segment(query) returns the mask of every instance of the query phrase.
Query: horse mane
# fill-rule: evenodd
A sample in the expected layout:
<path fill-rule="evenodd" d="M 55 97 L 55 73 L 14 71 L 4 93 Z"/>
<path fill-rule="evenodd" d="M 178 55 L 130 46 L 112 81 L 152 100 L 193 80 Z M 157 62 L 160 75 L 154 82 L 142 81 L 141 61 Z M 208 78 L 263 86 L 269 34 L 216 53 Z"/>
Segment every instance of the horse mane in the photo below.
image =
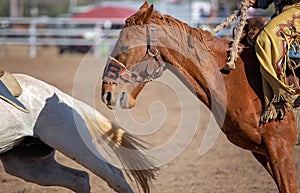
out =
<path fill-rule="evenodd" d="M 180 40 L 180 46 L 184 53 L 178 53 L 184 55 L 189 51 L 186 50 L 196 49 L 199 54 L 201 52 L 202 57 L 198 57 L 198 61 L 193 61 L 193 63 L 199 63 L 198 67 L 202 67 L 203 60 L 200 58 L 205 58 L 205 62 L 209 64 L 213 63 L 218 64 L 221 69 L 223 64 L 216 62 L 216 57 L 223 56 L 222 60 L 227 60 L 227 52 L 229 48 L 230 44 L 229 40 L 224 38 L 220 38 L 216 36 L 208 30 L 204 30 L 200 28 L 195 28 L 190 26 L 186 23 L 182 21 L 167 14 L 162 14 L 154 9 L 148 22 L 149 23 L 143 23 L 140 18 L 144 16 L 142 15 L 150 8 L 141 8 L 134 14 L 126 19 L 126 23 L 124 28 L 129 27 L 134 27 L 140 25 L 144 25 L 152 23 L 162 27 L 161 28 L 168 34 L 168 38 L 176 40 Z M 139 27 L 135 27 L 135 32 L 140 31 Z M 193 57 L 189 56 L 188 58 L 189 60 Z M 170 29 L 177 29 L 175 30 L 167 30 Z"/>
<path fill-rule="evenodd" d="M 80 111 L 84 119 L 85 123 L 89 130 L 92 138 L 93 143 L 98 151 L 101 152 L 101 155 L 105 154 L 107 156 L 105 157 L 110 164 L 110 160 L 116 164 L 116 159 L 121 163 L 126 173 L 130 180 L 134 180 L 138 188 L 141 187 L 144 193 L 150 193 L 150 189 L 149 184 L 153 178 L 155 180 L 155 176 L 159 169 L 150 161 L 148 156 L 144 153 L 146 149 L 141 143 L 141 141 L 127 132 L 119 126 L 111 122 L 94 109 L 88 108 L 83 108 L 86 106 L 80 106 Z"/>
<path fill-rule="evenodd" d="M 163 26 L 163 25 L 170 26 L 183 31 L 189 34 L 200 42 L 197 43 L 201 43 L 207 46 L 205 47 L 212 52 L 215 50 L 208 48 L 207 43 L 208 42 L 210 41 L 219 48 L 224 46 L 224 49 L 228 49 L 230 44 L 229 40 L 215 36 L 214 34 L 207 30 L 204 30 L 200 28 L 191 27 L 186 23 L 170 15 L 166 14 L 162 14 L 158 11 L 157 10 L 153 10 L 153 12 L 151 16 L 152 22 L 153 22 L 158 25 Z M 133 15 L 126 19 L 126 23 L 124 27 L 131 27 L 137 25 L 141 25 L 138 20 L 145 10 L 146 9 L 140 9 Z"/>
<path fill-rule="evenodd" d="M 197 38 L 200 42 L 205 44 L 205 37 L 210 36 L 211 34 L 209 31 L 200 29 L 201 28 L 194 28 L 190 26 L 186 23 L 179 20 L 180 19 L 175 18 L 170 15 L 166 14 L 164 15 L 160 13 L 157 11 L 155 11 L 153 15 L 157 18 L 162 18 L 163 20 L 163 24 L 167 24 L 173 27 L 175 27 L 188 33 L 192 35 Z"/>

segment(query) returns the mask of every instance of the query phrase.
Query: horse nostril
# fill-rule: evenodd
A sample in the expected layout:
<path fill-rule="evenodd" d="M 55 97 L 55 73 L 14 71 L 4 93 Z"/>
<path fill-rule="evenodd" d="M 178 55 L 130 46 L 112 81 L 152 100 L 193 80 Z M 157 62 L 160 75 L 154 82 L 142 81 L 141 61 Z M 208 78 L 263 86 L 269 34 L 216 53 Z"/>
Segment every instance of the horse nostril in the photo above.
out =
<path fill-rule="evenodd" d="M 108 92 L 106 98 L 106 102 L 107 100 L 108 105 L 111 105 L 112 101 L 110 100 L 112 100 L 112 96 L 111 92 Z"/>
<path fill-rule="evenodd" d="M 126 108 L 126 104 L 127 98 L 126 92 L 122 92 L 120 100 L 121 104 L 122 109 L 123 108 Z"/>
<path fill-rule="evenodd" d="M 122 92 L 121 96 L 121 100 L 127 99 L 126 98 L 126 93 L 124 92 Z"/>
<path fill-rule="evenodd" d="M 102 98 L 104 103 L 108 105 L 111 105 L 112 101 L 110 100 L 112 100 L 112 96 L 111 92 L 105 92 Z"/>

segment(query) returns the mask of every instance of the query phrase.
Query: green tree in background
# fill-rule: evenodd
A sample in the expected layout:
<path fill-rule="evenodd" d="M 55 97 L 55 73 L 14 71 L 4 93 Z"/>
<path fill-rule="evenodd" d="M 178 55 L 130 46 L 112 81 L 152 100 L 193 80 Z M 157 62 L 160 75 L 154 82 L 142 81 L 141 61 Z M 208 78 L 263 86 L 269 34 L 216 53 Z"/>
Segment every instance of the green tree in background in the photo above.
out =
<path fill-rule="evenodd" d="M 23 11 L 22 15 L 25 17 L 29 17 L 36 14 L 37 16 L 46 15 L 52 17 L 54 17 L 60 14 L 69 12 L 68 11 L 69 5 L 69 0 L 53 0 L 49 1 L 39 0 L 19 0 L 17 1 L 22 1 Z M 6 17 L 10 16 L 10 0 L 1 0 L 0 3 L 0 16 L 2 17 Z"/>
<path fill-rule="evenodd" d="M 10 4 L 9 0 L 1 0 L 0 3 L 0 16 L 2 17 L 6 17 L 10 15 L 10 8 L 9 4 Z"/>
<path fill-rule="evenodd" d="M 66 13 L 68 12 L 69 2 L 68 0 L 61 0 L 57 1 L 53 0 L 49 1 L 38 1 L 36 5 L 32 5 L 30 2 L 30 0 L 25 0 L 26 2 L 24 5 L 24 16 L 31 16 L 31 11 L 33 7 L 33 6 L 37 6 L 38 11 L 38 15 L 41 16 L 46 15 L 50 17 L 55 17 L 59 15 L 59 14 Z"/>

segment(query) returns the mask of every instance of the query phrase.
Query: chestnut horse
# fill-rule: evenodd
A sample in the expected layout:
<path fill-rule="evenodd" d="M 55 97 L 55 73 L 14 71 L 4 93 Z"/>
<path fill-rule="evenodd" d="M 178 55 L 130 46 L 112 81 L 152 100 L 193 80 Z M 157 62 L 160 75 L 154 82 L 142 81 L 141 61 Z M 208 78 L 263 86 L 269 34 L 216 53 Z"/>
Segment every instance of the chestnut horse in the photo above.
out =
<path fill-rule="evenodd" d="M 259 125 L 260 115 L 263 107 L 262 82 L 259 63 L 256 58 L 254 48 L 244 49 L 236 63 L 236 69 L 229 73 L 222 73 L 222 69 L 227 61 L 227 51 L 230 45 L 230 41 L 216 37 L 207 31 L 190 27 L 186 24 L 168 15 L 163 15 L 153 9 L 153 5 L 149 6 L 146 1 L 136 13 L 126 20 L 126 24 L 120 33 L 119 38 L 108 61 L 103 75 L 102 94 L 102 100 L 109 108 L 113 109 L 119 106 L 123 108 L 134 108 L 136 98 L 147 82 L 159 77 L 166 67 L 170 67 L 172 72 L 184 79 L 186 84 L 194 91 L 199 100 L 203 102 L 211 111 L 221 129 L 232 143 L 244 149 L 251 151 L 254 156 L 265 168 L 275 181 L 281 193 L 298 193 L 293 150 L 297 139 L 296 123 L 293 112 L 288 112 L 281 122 L 272 121 L 263 125 Z"/>

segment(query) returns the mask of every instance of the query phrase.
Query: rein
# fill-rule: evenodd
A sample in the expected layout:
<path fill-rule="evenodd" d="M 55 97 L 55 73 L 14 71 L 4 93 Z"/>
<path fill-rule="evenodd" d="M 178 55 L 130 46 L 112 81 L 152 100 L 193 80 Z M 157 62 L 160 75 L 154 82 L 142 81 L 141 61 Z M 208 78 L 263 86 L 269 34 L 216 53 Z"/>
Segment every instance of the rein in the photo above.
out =
<path fill-rule="evenodd" d="M 104 83 L 109 84 L 134 83 L 132 82 L 145 83 L 154 80 L 162 75 L 165 65 L 165 64 L 159 55 L 159 52 L 157 48 L 157 41 L 158 31 L 154 23 L 147 26 L 147 50 L 145 55 L 139 63 L 132 69 L 128 69 L 124 64 L 113 57 L 109 56 L 108 64 L 104 70 L 103 81 Z M 155 66 L 155 63 L 159 64 L 157 70 L 154 70 Z"/>

